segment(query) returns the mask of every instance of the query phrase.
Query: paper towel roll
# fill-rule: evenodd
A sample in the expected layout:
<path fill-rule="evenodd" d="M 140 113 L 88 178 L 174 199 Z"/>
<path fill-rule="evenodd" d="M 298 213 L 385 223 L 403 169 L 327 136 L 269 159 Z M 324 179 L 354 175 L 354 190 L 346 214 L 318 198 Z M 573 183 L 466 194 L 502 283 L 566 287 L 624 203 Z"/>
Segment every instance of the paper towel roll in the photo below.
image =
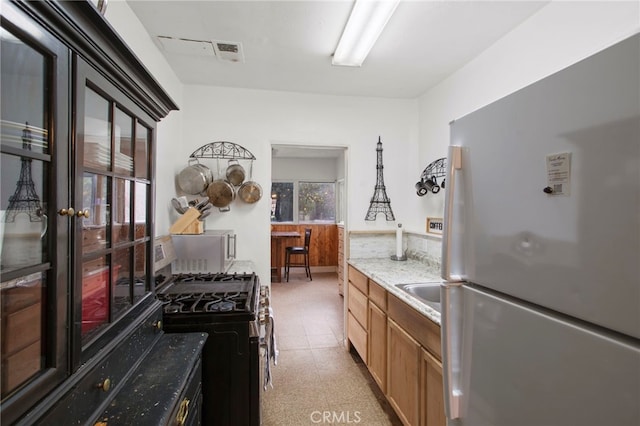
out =
<path fill-rule="evenodd" d="M 396 256 L 399 260 L 403 255 L 402 244 L 402 224 L 399 223 L 396 232 Z"/>

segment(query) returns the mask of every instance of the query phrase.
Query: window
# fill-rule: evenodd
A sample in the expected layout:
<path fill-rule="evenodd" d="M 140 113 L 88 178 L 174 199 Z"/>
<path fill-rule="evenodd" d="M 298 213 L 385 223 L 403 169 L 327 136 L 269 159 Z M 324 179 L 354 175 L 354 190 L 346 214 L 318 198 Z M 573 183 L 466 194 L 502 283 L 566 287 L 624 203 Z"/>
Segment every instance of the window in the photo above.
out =
<path fill-rule="evenodd" d="M 312 222 L 335 223 L 336 219 L 336 186 L 334 182 L 307 182 L 300 181 L 296 182 L 272 182 L 271 198 L 272 202 L 271 209 L 271 222 L 290 222 L 305 223 Z M 297 215 L 293 216 L 296 211 Z"/>

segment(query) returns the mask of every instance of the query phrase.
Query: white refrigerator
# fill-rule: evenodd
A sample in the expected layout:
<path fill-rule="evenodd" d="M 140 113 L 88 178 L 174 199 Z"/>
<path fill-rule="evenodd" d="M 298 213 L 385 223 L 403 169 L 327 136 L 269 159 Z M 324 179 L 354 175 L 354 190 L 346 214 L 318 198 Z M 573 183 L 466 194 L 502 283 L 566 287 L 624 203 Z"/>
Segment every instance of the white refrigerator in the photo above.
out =
<path fill-rule="evenodd" d="M 448 426 L 640 426 L 640 35 L 636 34 L 582 61 L 451 123 L 451 145 L 449 149 L 442 260 L 442 335 L 445 408 Z"/>

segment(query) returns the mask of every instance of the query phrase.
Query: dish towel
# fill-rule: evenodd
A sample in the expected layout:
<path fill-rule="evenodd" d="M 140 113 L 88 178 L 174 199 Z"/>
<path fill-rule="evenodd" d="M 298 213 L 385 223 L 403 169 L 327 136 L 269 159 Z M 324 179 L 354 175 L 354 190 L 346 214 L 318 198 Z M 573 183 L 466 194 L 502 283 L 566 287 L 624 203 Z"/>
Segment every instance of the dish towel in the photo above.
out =
<path fill-rule="evenodd" d="M 260 353 L 265 357 L 263 389 L 266 391 L 269 386 L 273 388 L 271 373 L 271 361 L 275 365 L 277 365 L 277 359 L 278 353 L 275 335 L 275 326 L 273 312 L 273 310 L 270 306 L 269 309 L 265 324 L 265 335 L 262 347 L 264 349 L 264 356 L 262 352 Z"/>

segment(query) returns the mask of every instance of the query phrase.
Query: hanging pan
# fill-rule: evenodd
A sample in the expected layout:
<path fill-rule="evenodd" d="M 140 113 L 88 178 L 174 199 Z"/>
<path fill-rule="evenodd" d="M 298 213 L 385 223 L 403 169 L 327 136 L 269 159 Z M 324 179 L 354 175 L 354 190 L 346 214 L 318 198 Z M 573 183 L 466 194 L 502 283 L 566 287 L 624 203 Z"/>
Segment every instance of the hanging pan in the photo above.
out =
<path fill-rule="evenodd" d="M 210 202 L 213 206 L 218 207 L 220 211 L 230 211 L 229 205 L 234 201 L 236 194 L 232 185 L 227 181 L 223 179 L 216 179 L 207 186 L 207 193 Z"/>
<path fill-rule="evenodd" d="M 196 195 L 204 192 L 213 179 L 211 170 L 207 167 L 201 164 L 200 165 L 196 159 L 191 159 L 188 166 L 181 171 L 178 176 L 178 185 L 186 194 Z"/>
<path fill-rule="evenodd" d="M 262 188 L 257 182 L 253 181 L 247 181 L 242 184 L 238 190 L 238 195 L 243 202 L 251 204 L 259 201 L 262 196 Z"/>
<path fill-rule="evenodd" d="M 229 166 L 227 167 L 226 174 L 227 181 L 234 186 L 238 186 L 242 184 L 245 179 L 245 171 L 243 167 L 242 167 L 237 160 L 229 160 Z"/>

